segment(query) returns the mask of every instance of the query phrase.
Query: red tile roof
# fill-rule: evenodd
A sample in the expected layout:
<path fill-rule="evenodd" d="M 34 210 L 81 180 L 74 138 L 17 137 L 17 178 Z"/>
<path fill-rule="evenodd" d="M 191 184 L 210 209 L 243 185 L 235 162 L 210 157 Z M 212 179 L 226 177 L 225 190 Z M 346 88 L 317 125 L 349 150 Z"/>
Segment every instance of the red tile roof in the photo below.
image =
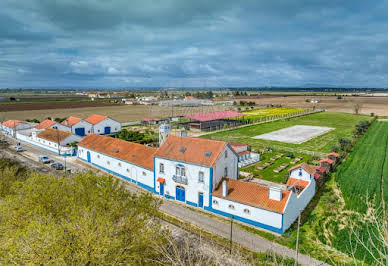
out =
<path fill-rule="evenodd" d="M 72 135 L 72 133 L 65 131 L 48 128 L 44 131 L 40 132 L 37 136 L 37 137 L 48 140 L 49 141 L 57 143 L 58 141 L 60 142 L 64 140 L 71 135 Z"/>
<path fill-rule="evenodd" d="M 325 156 L 330 156 L 339 157 L 339 154 L 334 152 L 330 153 L 329 153 Z"/>
<path fill-rule="evenodd" d="M 242 147 L 246 147 L 250 146 L 248 144 L 244 144 L 232 142 L 229 142 L 230 146 L 235 150 L 240 149 Z"/>
<path fill-rule="evenodd" d="M 310 182 L 307 181 L 294 178 L 288 178 L 287 185 L 288 186 L 292 186 L 304 188 L 308 186 Z"/>
<path fill-rule="evenodd" d="M 126 141 L 114 138 L 93 134 L 88 134 L 83 140 L 78 143 L 78 146 L 84 147 L 107 155 L 116 158 L 123 160 L 142 167 L 148 169 L 153 170 L 154 165 L 153 161 L 153 157 L 157 149 L 139 144 Z"/>
<path fill-rule="evenodd" d="M 82 120 L 82 119 L 77 117 L 71 116 L 68 117 L 68 118 L 64 120 L 61 124 L 67 126 L 72 126 Z"/>
<path fill-rule="evenodd" d="M 328 162 L 329 164 L 333 164 L 333 160 L 326 158 L 324 159 L 323 159 L 319 161 L 320 163 L 324 162 Z"/>
<path fill-rule="evenodd" d="M 33 128 L 40 129 L 44 129 L 48 128 L 53 125 L 56 124 L 56 121 L 51 120 L 47 119 L 48 120 L 45 120 L 40 123 Z"/>
<path fill-rule="evenodd" d="M 166 158 L 179 161 L 192 163 L 200 165 L 208 166 L 212 166 L 216 162 L 224 148 L 227 144 L 226 142 L 207 139 L 200 138 L 186 137 L 182 137 L 174 136 L 170 135 L 167 139 L 154 155 L 158 157 Z"/>
<path fill-rule="evenodd" d="M 206 113 L 202 113 L 190 114 L 184 116 L 186 117 L 195 120 L 204 122 L 213 120 L 231 118 L 244 116 L 244 114 L 233 111 L 219 111 L 217 112 Z"/>
<path fill-rule="evenodd" d="M 154 119 L 152 118 L 143 118 L 142 121 L 154 121 Z"/>
<path fill-rule="evenodd" d="M 289 169 L 289 172 L 296 169 L 301 168 L 303 169 L 310 174 L 314 174 L 315 172 L 314 168 L 306 163 L 303 163 L 299 164 Z"/>
<path fill-rule="evenodd" d="M 98 123 L 107 118 L 107 116 L 105 116 L 97 114 L 94 114 L 85 119 L 85 121 L 86 121 L 94 125 Z"/>
<path fill-rule="evenodd" d="M 28 122 L 19 120 L 9 120 L 7 121 L 2 123 L 2 125 L 9 128 L 13 128 L 20 124 L 28 124 Z"/>
<path fill-rule="evenodd" d="M 250 154 L 250 151 L 244 151 L 237 153 L 238 156 L 242 156 L 246 154 Z"/>
<path fill-rule="evenodd" d="M 326 172 L 327 169 L 325 167 L 321 166 L 316 166 L 318 167 L 314 167 L 314 169 L 319 171 L 323 173 Z"/>
<path fill-rule="evenodd" d="M 259 208 L 279 213 L 284 213 L 285 207 L 287 203 L 289 196 L 291 192 L 286 190 L 282 190 L 282 200 L 279 201 L 275 200 L 269 199 L 269 187 L 249 182 L 246 182 L 227 178 L 223 178 L 216 189 L 212 194 L 214 196 L 237 202 Z M 222 197 L 222 184 L 221 186 L 223 180 L 226 180 L 228 189 L 228 193 L 227 197 Z"/>
<path fill-rule="evenodd" d="M 314 176 L 314 177 L 316 180 L 322 177 L 321 176 L 319 173 L 315 173 Z"/>

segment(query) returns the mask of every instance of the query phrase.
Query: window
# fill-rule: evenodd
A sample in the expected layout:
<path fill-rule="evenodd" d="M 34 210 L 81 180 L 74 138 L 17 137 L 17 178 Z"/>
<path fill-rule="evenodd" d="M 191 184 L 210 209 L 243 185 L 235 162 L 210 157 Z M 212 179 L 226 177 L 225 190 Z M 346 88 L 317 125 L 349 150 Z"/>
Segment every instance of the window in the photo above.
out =
<path fill-rule="evenodd" d="M 218 205 L 218 201 L 214 199 L 212 202 L 214 205 Z"/>
<path fill-rule="evenodd" d="M 235 209 L 234 205 L 230 204 L 229 204 L 228 208 L 234 210 Z"/>
<path fill-rule="evenodd" d="M 250 210 L 248 209 L 244 209 L 244 213 L 246 214 L 250 214 Z"/>
<path fill-rule="evenodd" d="M 225 158 L 229 157 L 228 156 L 228 152 L 229 151 L 225 150 Z"/>
<path fill-rule="evenodd" d="M 228 175 L 228 169 L 226 166 L 224 169 L 224 177 L 227 177 Z"/>
<path fill-rule="evenodd" d="M 129 173 L 130 170 L 128 168 L 125 170 Z"/>
<path fill-rule="evenodd" d="M 204 181 L 204 172 L 200 171 L 198 177 L 198 182 L 203 183 Z"/>
<path fill-rule="evenodd" d="M 146 176 L 146 172 L 144 171 L 142 172 L 143 176 Z"/>
<path fill-rule="evenodd" d="M 90 133 L 90 130 L 88 130 L 88 133 Z"/>
<path fill-rule="evenodd" d="M 302 176 L 302 168 L 300 168 L 299 171 L 299 176 Z"/>
<path fill-rule="evenodd" d="M 97 155 L 97 158 L 100 158 L 100 155 Z"/>
<path fill-rule="evenodd" d="M 100 130 L 97 131 L 100 132 Z"/>
<path fill-rule="evenodd" d="M 160 163 L 159 170 L 160 173 L 164 173 L 164 164 L 162 163 Z"/>
<path fill-rule="evenodd" d="M 110 161 L 107 161 L 107 164 L 110 165 Z"/>
<path fill-rule="evenodd" d="M 121 163 L 119 161 L 118 166 L 121 167 Z"/>
<path fill-rule="evenodd" d="M 176 175 L 179 176 L 185 176 L 185 168 L 182 166 L 177 166 L 176 169 Z"/>
<path fill-rule="evenodd" d="M 118 128 L 115 128 L 115 132 L 117 129 Z"/>

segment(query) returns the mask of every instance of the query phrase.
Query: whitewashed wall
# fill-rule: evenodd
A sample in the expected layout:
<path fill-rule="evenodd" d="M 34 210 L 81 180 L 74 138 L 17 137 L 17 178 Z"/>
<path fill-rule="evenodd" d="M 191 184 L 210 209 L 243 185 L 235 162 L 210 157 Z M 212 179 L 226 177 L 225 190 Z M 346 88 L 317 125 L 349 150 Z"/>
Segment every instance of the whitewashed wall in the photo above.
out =
<path fill-rule="evenodd" d="M 207 207 L 209 203 L 210 169 L 209 167 L 174 161 L 166 159 L 155 157 L 155 178 L 161 177 L 165 179 L 164 190 L 165 195 L 170 196 L 176 198 L 176 187 L 180 186 L 185 188 L 185 200 L 193 203 L 198 204 L 198 194 L 203 192 L 203 205 Z M 176 166 L 179 164 L 185 167 L 186 176 L 188 180 L 188 184 L 186 185 L 178 183 L 173 180 L 173 176 L 176 172 Z M 204 183 L 199 182 L 199 173 L 201 170 L 204 174 Z M 160 172 L 160 163 L 164 163 L 164 174 Z M 156 192 L 159 193 L 159 184 L 160 183 L 156 182 Z"/>
<path fill-rule="evenodd" d="M 231 179 L 237 179 L 238 175 L 238 157 L 232 150 L 229 146 L 226 146 L 226 147 L 220 155 L 213 169 L 214 169 L 213 174 L 213 185 L 212 192 L 217 186 L 217 185 L 221 179 L 224 175 L 224 168 L 227 167 L 228 169 L 228 175 L 227 177 Z M 225 153 L 226 149 L 228 154 L 227 158 L 225 158 Z"/>
<path fill-rule="evenodd" d="M 111 174 L 117 174 L 136 181 L 136 183 L 139 182 L 153 189 L 154 187 L 154 178 L 153 171 L 130 163 L 116 158 L 111 157 L 107 155 L 93 151 L 84 147 L 78 146 L 78 154 L 77 156 L 87 162 L 87 151 L 89 151 L 91 156 L 91 163 L 108 170 L 114 173 Z"/>
<path fill-rule="evenodd" d="M 64 131 L 71 132 L 71 128 L 63 125 L 59 123 L 57 123 L 49 127 L 51 128 L 60 130 Z"/>
<path fill-rule="evenodd" d="M 83 120 L 80 121 L 72 126 L 71 128 L 71 132 L 74 134 L 75 134 L 75 130 L 78 128 L 84 128 L 85 130 L 85 135 L 86 135 L 92 132 L 92 124 L 90 124 L 90 123 Z"/>
<path fill-rule="evenodd" d="M 16 133 L 16 138 L 21 141 L 29 143 L 39 147 L 45 150 L 58 154 L 58 147 L 57 143 L 42 139 L 35 136 L 30 136 L 19 133 Z M 73 149 L 72 147 L 60 146 L 59 150 L 61 155 L 69 155 L 73 154 Z"/>
<path fill-rule="evenodd" d="M 311 175 L 303 169 L 302 168 L 298 168 L 293 170 L 290 172 L 290 177 L 297 179 L 303 180 L 306 181 L 310 181 L 312 179 L 312 175 Z M 299 176 L 299 169 L 302 169 L 302 176 Z"/>
<path fill-rule="evenodd" d="M 284 231 L 288 229 L 291 226 L 298 216 L 299 212 L 300 211 L 304 210 L 304 209 L 308 204 L 315 194 L 315 189 L 316 184 L 315 179 L 312 179 L 309 185 L 298 195 L 296 193 L 292 192 L 289 198 L 284 214 L 283 227 Z"/>
<path fill-rule="evenodd" d="M 111 129 L 111 133 L 113 133 L 117 132 L 121 130 L 121 123 L 118 122 L 110 118 L 107 118 L 105 119 L 94 125 L 93 124 L 92 131 L 93 133 L 98 134 L 104 134 L 105 128 L 106 127 L 110 127 Z"/>
<path fill-rule="evenodd" d="M 212 208 L 216 210 L 224 212 L 250 220 L 256 222 L 276 228 L 280 230 L 282 226 L 282 214 L 254 207 L 240 203 L 232 201 L 218 197 L 213 196 Z M 250 213 L 243 212 L 246 209 L 248 209 Z M 233 205 L 234 209 L 229 208 L 229 205 Z M 214 202 L 217 200 L 218 204 Z"/>

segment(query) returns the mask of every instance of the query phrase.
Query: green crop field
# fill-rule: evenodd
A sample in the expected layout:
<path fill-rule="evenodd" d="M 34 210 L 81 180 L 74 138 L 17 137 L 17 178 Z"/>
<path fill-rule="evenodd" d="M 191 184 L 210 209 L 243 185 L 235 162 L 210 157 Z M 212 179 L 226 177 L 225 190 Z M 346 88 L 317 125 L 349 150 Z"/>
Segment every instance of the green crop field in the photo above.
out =
<path fill-rule="evenodd" d="M 361 212 L 365 212 L 367 208 L 366 203 L 366 199 L 373 201 L 375 205 L 379 206 L 381 201 L 382 196 L 380 192 L 380 182 L 382 175 L 385 187 L 384 196 L 385 200 L 388 201 L 388 160 L 386 159 L 388 135 L 388 122 L 380 122 L 376 121 L 371 127 L 368 132 L 354 148 L 351 154 L 343 164 L 339 168 L 336 176 L 342 192 L 347 208 Z"/>
<path fill-rule="evenodd" d="M 300 150 L 298 151 L 325 152 L 330 152 L 333 145 L 336 145 L 339 138 L 352 138 L 352 134 L 355 125 L 364 120 L 371 120 L 371 117 L 366 116 L 341 113 L 322 112 L 309 115 L 293 118 L 254 125 L 230 130 L 203 135 L 202 137 L 227 141 L 244 143 L 252 145 L 254 150 L 261 149 L 265 147 L 273 147 L 291 151 Z M 335 129 L 322 135 L 300 144 L 293 144 L 274 141 L 254 139 L 251 137 L 289 127 L 295 125 L 306 125 L 331 127 Z"/>

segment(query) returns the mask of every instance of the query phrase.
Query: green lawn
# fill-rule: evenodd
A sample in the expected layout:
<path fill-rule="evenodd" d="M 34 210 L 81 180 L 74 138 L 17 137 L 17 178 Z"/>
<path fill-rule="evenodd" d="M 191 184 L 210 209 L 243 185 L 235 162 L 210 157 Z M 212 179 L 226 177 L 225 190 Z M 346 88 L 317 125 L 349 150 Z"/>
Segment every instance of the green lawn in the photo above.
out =
<path fill-rule="evenodd" d="M 295 157 L 302 157 L 303 159 L 296 163 L 291 165 L 291 161 L 295 160 L 292 158 L 288 158 L 284 156 L 276 160 L 273 164 L 262 170 L 258 169 L 258 166 L 271 161 L 270 159 L 277 155 L 281 152 L 267 152 L 262 154 L 261 161 L 257 163 L 241 169 L 239 170 L 248 172 L 253 173 L 254 177 L 278 183 L 285 183 L 288 175 L 288 169 L 298 164 L 311 160 L 312 156 L 304 154 L 293 153 Z M 275 173 L 273 170 L 277 168 L 283 164 L 289 164 L 289 166 L 279 173 Z"/>
<path fill-rule="evenodd" d="M 283 150 L 293 150 L 297 149 L 315 152 L 330 152 L 332 147 L 337 144 L 338 139 L 342 137 L 351 139 L 354 126 L 363 120 L 371 120 L 371 117 L 363 115 L 357 115 L 341 113 L 322 112 L 300 117 L 293 118 L 249 126 L 241 128 L 220 132 L 203 135 L 202 137 L 227 141 L 244 143 L 252 145 L 254 151 L 266 147 L 276 147 Z M 335 129 L 301 144 L 292 144 L 273 141 L 253 139 L 252 137 L 295 125 L 303 125 L 322 126 L 333 127 Z"/>

